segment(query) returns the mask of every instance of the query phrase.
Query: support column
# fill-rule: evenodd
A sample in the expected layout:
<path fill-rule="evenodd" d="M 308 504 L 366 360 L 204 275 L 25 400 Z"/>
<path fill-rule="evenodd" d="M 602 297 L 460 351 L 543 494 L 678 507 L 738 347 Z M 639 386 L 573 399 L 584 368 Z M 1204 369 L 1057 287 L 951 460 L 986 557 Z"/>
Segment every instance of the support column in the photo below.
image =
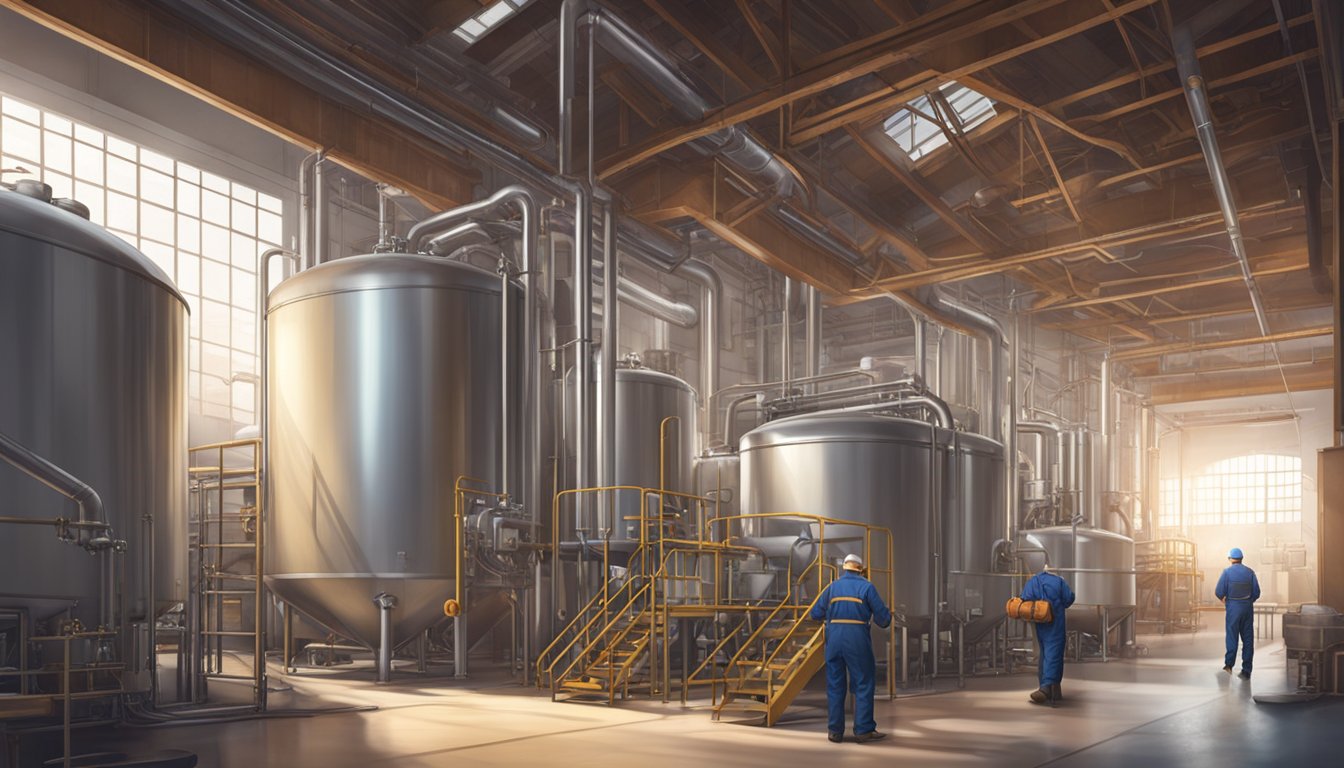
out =
<path fill-rule="evenodd" d="M 392 667 L 392 646 L 393 642 L 392 623 L 392 612 L 397 604 L 397 597 L 386 593 L 381 593 L 372 600 L 379 610 L 379 646 L 377 650 L 377 683 L 384 684 L 390 682 Z"/>

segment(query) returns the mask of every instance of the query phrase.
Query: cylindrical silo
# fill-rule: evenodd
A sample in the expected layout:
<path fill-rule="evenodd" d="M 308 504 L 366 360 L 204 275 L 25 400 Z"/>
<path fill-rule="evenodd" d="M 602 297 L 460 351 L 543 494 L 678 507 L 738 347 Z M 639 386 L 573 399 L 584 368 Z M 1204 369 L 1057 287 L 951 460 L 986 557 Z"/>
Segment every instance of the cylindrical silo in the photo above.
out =
<path fill-rule="evenodd" d="M 0 189 L 0 329 L 0 425 L 1 432 L 91 486 L 100 496 L 115 538 L 127 541 L 127 551 L 119 557 L 126 577 L 117 584 L 127 621 L 145 619 L 151 553 L 156 614 L 187 600 L 186 471 L 186 303 L 168 277 L 144 255 L 84 218 L 43 199 Z M 51 527 L 0 524 L 0 607 L 23 608 L 40 621 L 68 610 L 89 629 L 99 625 L 99 558 L 57 540 Z M 0 461 L 0 515 L 39 518 L 76 517 L 72 503 L 4 462 Z M 152 544 L 145 536 L 152 526 Z"/>
<path fill-rule="evenodd" d="M 462 263 L 422 255 L 388 254 L 344 258 L 305 271 L 279 285 L 270 295 L 267 318 L 268 349 L 267 378 L 271 530 L 267 534 L 267 583 L 278 596 L 342 635 L 371 647 L 379 644 L 379 614 L 372 598 L 385 592 L 398 598 L 392 614 L 394 642 L 400 646 L 439 618 L 454 586 L 454 484 L 462 476 L 477 478 L 492 489 L 500 488 L 501 412 L 501 289 L 499 277 Z M 521 298 L 511 303 L 520 310 L 510 329 L 521 329 Z M 513 460 L 510 473 L 517 480 L 520 462 Z M 517 439 L 511 439 L 510 451 L 519 456 Z"/>

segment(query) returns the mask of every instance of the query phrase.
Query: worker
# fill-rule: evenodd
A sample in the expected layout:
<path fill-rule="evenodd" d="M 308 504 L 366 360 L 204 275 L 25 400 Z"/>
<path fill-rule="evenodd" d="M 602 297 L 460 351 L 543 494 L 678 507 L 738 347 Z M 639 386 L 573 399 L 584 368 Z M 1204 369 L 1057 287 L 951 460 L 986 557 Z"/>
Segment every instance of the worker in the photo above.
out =
<path fill-rule="evenodd" d="M 1254 626 L 1253 611 L 1254 602 L 1259 599 L 1261 592 L 1255 572 L 1243 564 L 1243 550 L 1234 547 L 1229 551 L 1228 558 L 1230 564 L 1221 574 L 1215 589 L 1215 596 L 1225 604 L 1226 650 L 1223 672 L 1232 673 L 1239 638 L 1242 646 L 1242 664 L 1239 678 L 1250 679 L 1254 650 Z"/>
<path fill-rule="evenodd" d="M 859 554 L 849 554 L 843 559 L 841 576 L 827 585 L 808 614 L 813 621 L 825 621 L 825 656 L 828 702 L 828 739 L 834 743 L 842 743 L 845 726 L 845 702 L 847 689 L 855 695 L 854 733 L 859 744 L 884 739 L 885 734 L 877 731 L 874 718 L 875 662 L 870 631 L 870 620 L 883 628 L 890 626 L 892 615 L 873 584 L 862 575 L 864 564 Z"/>
<path fill-rule="evenodd" d="M 1035 623 L 1035 628 L 1039 647 L 1038 660 L 1039 688 L 1030 694 L 1030 699 L 1033 703 L 1054 705 L 1062 699 L 1062 682 L 1064 655 L 1067 640 L 1066 611 L 1075 602 L 1075 595 L 1067 582 L 1052 571 L 1048 562 L 1042 570 L 1024 585 L 1021 596 L 1023 600 L 1044 600 L 1050 603 L 1052 621 Z"/>

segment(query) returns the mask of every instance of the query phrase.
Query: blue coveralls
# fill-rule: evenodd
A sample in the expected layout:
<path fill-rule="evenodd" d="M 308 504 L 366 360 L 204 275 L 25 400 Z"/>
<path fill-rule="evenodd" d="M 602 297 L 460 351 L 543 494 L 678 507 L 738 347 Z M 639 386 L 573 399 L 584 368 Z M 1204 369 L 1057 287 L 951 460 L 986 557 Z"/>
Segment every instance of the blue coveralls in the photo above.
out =
<path fill-rule="evenodd" d="M 1254 629 L 1253 604 L 1260 597 L 1261 591 L 1254 571 L 1243 564 L 1235 563 L 1222 572 L 1215 589 L 1215 597 L 1225 601 L 1226 611 L 1226 644 L 1225 667 L 1232 667 L 1236 658 L 1238 637 L 1242 645 L 1242 673 L 1251 675 L 1254 650 Z"/>
<path fill-rule="evenodd" d="M 1024 586 L 1020 597 L 1024 600 L 1046 600 L 1050 603 L 1053 621 L 1044 623 L 1035 623 L 1035 629 L 1040 648 L 1039 663 L 1039 682 L 1042 689 L 1061 682 L 1067 636 L 1065 615 L 1067 609 L 1075 602 L 1075 595 L 1067 582 L 1056 574 L 1044 571 L 1031 578 Z"/>
<path fill-rule="evenodd" d="M 874 585 L 864 577 L 852 571 L 846 571 L 826 587 L 810 612 L 810 618 L 815 621 L 825 620 L 825 651 L 828 703 L 828 731 L 834 734 L 843 734 L 845 724 L 844 706 L 847 686 L 855 695 L 854 730 L 855 736 L 876 731 L 874 716 L 875 663 L 869 626 L 870 620 L 885 628 L 889 626 L 892 617 Z"/>

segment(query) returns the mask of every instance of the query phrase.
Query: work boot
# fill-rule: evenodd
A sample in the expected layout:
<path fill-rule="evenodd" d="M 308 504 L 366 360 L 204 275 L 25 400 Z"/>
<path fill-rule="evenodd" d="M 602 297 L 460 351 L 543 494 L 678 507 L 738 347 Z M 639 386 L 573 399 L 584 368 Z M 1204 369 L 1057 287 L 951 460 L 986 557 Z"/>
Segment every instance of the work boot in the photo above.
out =
<path fill-rule="evenodd" d="M 1250 673 L 1243 670 L 1239 673 L 1238 677 L 1245 680 L 1249 680 L 1251 677 Z"/>
<path fill-rule="evenodd" d="M 1062 701 L 1062 689 L 1061 684 L 1057 683 L 1051 686 L 1052 697 L 1054 701 Z"/>
<path fill-rule="evenodd" d="M 1043 687 L 1031 692 L 1030 697 L 1031 702 L 1038 704 L 1046 704 L 1050 699 L 1050 690 Z"/>
<path fill-rule="evenodd" d="M 1223 671 L 1230 674 L 1233 672 L 1233 667 L 1230 665 L 1226 665 L 1222 668 L 1222 672 Z"/>
<path fill-rule="evenodd" d="M 829 732 L 828 735 L 828 740 L 833 743 L 841 743 L 843 740 L 843 733 Z"/>
<path fill-rule="evenodd" d="M 875 730 L 867 733 L 857 735 L 855 740 L 859 743 L 866 743 L 880 740 L 886 737 L 886 734 Z"/>

